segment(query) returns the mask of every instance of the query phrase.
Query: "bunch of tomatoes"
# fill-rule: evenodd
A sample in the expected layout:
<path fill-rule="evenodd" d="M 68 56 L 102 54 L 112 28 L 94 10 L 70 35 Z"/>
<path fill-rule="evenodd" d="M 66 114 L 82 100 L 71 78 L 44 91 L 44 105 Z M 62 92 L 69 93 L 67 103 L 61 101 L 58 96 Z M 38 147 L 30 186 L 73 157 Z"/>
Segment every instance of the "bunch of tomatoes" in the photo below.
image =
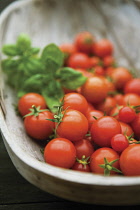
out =
<path fill-rule="evenodd" d="M 21 115 L 24 116 L 24 126 L 28 135 L 34 139 L 39 140 L 48 140 L 44 149 L 44 158 L 45 162 L 58 167 L 85 172 L 108 175 L 118 174 L 126 176 L 140 176 L 140 117 L 140 79 L 133 76 L 127 68 L 117 65 L 114 56 L 114 45 L 107 39 L 96 40 L 94 36 L 89 31 L 84 31 L 75 36 L 73 43 L 67 43 L 59 46 L 65 57 L 64 65 L 72 68 L 82 73 L 87 79 L 84 85 L 73 91 L 64 89 L 65 94 L 55 114 L 50 111 L 44 98 L 39 93 L 27 93 L 19 99 L 18 105 L 18 109 Z"/>

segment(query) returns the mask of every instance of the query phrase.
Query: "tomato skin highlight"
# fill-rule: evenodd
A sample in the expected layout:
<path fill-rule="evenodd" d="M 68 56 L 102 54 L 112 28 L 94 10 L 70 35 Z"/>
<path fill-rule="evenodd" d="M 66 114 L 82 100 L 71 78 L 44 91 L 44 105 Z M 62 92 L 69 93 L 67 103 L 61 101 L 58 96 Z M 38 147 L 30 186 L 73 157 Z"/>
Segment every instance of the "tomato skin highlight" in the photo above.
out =
<path fill-rule="evenodd" d="M 48 138 L 53 132 L 54 128 L 55 127 L 54 122 L 47 120 L 48 119 L 53 119 L 53 114 L 49 111 L 45 111 L 38 114 L 40 115 L 37 116 L 27 116 L 24 120 L 24 126 L 26 131 L 29 136 L 35 139 L 40 140 L 44 140 Z"/>
<path fill-rule="evenodd" d="M 65 116 L 64 114 L 62 121 L 58 126 L 57 131 L 57 135 L 60 137 L 66 138 L 74 142 L 83 139 L 86 134 L 88 130 L 88 122 L 86 117 L 80 112 L 76 110 L 71 109 L 67 109 L 65 112 Z"/>
<path fill-rule="evenodd" d="M 118 153 L 111 148 L 105 147 L 103 147 L 98 149 L 94 152 L 93 153 L 90 158 L 90 168 L 93 173 L 100 174 L 104 174 L 104 169 L 99 166 L 100 164 L 104 164 L 104 158 L 105 158 L 110 162 L 114 160 L 119 159 L 119 157 Z M 113 168 L 114 167 L 118 169 L 119 169 L 120 165 L 119 167 L 119 160 L 118 160 L 113 164 Z M 116 173 L 117 172 L 111 171 L 110 174 L 112 174 L 112 175 Z"/>
<path fill-rule="evenodd" d="M 95 121 L 90 130 L 91 134 L 91 139 L 98 145 L 102 147 L 110 147 L 111 145 L 111 138 L 115 135 L 121 133 L 121 127 L 119 123 L 115 118 L 108 116 L 103 116 Z"/>
<path fill-rule="evenodd" d="M 78 93 L 68 93 L 67 95 L 66 93 L 63 99 L 64 103 L 63 104 L 63 109 L 65 110 L 67 108 L 74 109 L 79 111 L 84 114 L 85 114 L 88 107 L 88 105 L 87 101 L 84 96 Z"/>
<path fill-rule="evenodd" d="M 84 85 L 81 88 L 81 93 L 87 100 L 87 101 L 91 103 L 96 104 L 104 100 L 107 95 L 108 89 L 106 85 L 105 81 L 102 77 L 96 76 L 88 78 Z"/>
<path fill-rule="evenodd" d="M 56 138 L 52 140 L 46 145 L 44 152 L 44 156 L 45 162 L 58 167 L 66 168 L 68 169 L 72 167 L 75 162 L 76 156 L 76 150 L 72 142 L 67 139 L 63 138 Z"/>
<path fill-rule="evenodd" d="M 140 144 L 134 144 L 130 146 L 125 149 L 122 153 L 120 157 L 120 167 L 122 171 L 125 176 L 140 176 Z"/>
<path fill-rule="evenodd" d="M 19 99 L 18 104 L 18 109 L 21 115 L 24 116 L 30 112 L 30 110 L 28 109 L 32 108 L 32 105 L 39 106 L 40 106 L 41 109 L 46 109 L 47 106 L 45 100 L 42 95 L 41 95 L 37 93 L 28 93 L 24 95 Z"/>

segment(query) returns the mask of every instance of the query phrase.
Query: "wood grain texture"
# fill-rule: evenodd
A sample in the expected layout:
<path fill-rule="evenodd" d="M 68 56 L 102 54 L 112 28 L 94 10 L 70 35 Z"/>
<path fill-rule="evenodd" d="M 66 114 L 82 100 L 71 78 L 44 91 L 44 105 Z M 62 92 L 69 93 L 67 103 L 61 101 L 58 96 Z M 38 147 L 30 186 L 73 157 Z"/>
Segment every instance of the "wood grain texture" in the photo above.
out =
<path fill-rule="evenodd" d="M 10 43 L 15 42 L 18 35 L 23 32 L 29 34 L 33 41 L 34 46 L 44 47 L 48 43 L 53 42 L 59 45 L 64 42 L 71 42 L 76 34 L 80 31 L 85 30 L 91 31 L 97 38 L 106 37 L 112 41 L 115 47 L 115 56 L 120 65 L 123 65 L 129 68 L 135 68 L 138 75 L 139 74 L 140 64 L 139 56 L 140 50 L 138 47 L 139 43 L 140 27 L 139 28 L 140 20 L 139 11 L 135 5 L 130 1 L 126 4 L 124 4 L 120 1 L 100 1 L 83 0 L 77 1 L 69 0 L 65 1 L 49 0 L 48 1 L 42 0 L 21 1 L 8 8 L 7 12 L 4 13 L 0 21 L 1 30 L 0 39 L 1 44 Z M 15 112 L 13 106 L 17 101 L 14 91 L 9 88 L 3 80 L 3 88 L 5 100 L 6 113 L 6 119 L 3 118 L 2 112 L 0 112 L 0 124 L 7 150 L 13 162 L 17 169 L 29 182 L 46 191 L 55 195 L 68 199 L 87 203 L 116 205 L 135 204 L 140 204 L 139 196 L 140 192 L 140 177 L 135 178 L 113 177 L 106 178 L 98 175 L 77 173 L 69 170 L 57 169 L 45 163 L 40 150 L 42 146 L 28 137 L 24 131 L 23 123 L 21 118 L 15 115 Z"/>

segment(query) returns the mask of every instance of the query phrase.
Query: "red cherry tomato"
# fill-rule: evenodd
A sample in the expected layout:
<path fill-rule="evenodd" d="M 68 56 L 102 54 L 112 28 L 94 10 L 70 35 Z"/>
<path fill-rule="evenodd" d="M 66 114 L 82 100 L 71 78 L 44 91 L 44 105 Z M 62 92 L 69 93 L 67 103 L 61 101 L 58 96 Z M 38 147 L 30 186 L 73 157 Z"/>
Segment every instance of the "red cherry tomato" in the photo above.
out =
<path fill-rule="evenodd" d="M 129 136 L 133 135 L 134 133 L 134 132 L 131 126 L 128 124 L 120 121 L 119 124 L 120 122 L 122 134 Z"/>
<path fill-rule="evenodd" d="M 111 146 L 116 152 L 120 153 L 126 148 L 129 146 L 129 142 L 126 136 L 122 134 L 116 134 L 116 135 L 112 137 L 111 142 Z"/>
<path fill-rule="evenodd" d="M 89 57 L 84 53 L 83 53 L 78 52 L 73 54 L 68 58 L 67 62 L 67 66 L 71 67 L 72 68 L 81 68 L 86 69 L 90 68 L 90 66 Z"/>
<path fill-rule="evenodd" d="M 115 60 L 113 56 L 111 55 L 107 55 L 109 56 L 105 56 L 103 59 L 103 64 L 106 68 L 107 67 L 115 65 Z"/>
<path fill-rule="evenodd" d="M 139 112 L 136 116 L 136 118 L 131 122 L 131 126 L 134 132 L 135 136 L 139 139 L 140 139 L 140 114 Z"/>
<path fill-rule="evenodd" d="M 125 149 L 122 153 L 120 157 L 120 167 L 122 171 L 125 176 L 140 176 L 140 144 L 134 144 L 130 146 Z"/>
<path fill-rule="evenodd" d="M 77 162 L 76 161 L 72 168 L 74 170 L 84 172 L 91 172 L 89 165 L 87 164 L 84 165 L 84 164 Z"/>
<path fill-rule="evenodd" d="M 77 35 L 75 38 L 75 42 L 74 40 L 75 45 L 78 50 L 78 51 L 83 52 L 87 54 L 91 53 L 92 45 L 94 41 L 94 37 L 93 36 L 90 32 L 86 31 L 84 31 L 78 34 Z"/>
<path fill-rule="evenodd" d="M 59 46 L 60 50 L 64 53 L 64 57 L 65 61 L 67 60 L 70 55 L 72 55 L 72 54 L 77 52 L 77 49 L 75 45 L 70 43 L 64 43 Z"/>
<path fill-rule="evenodd" d="M 93 141 L 94 142 L 98 145 L 102 147 L 110 147 L 111 145 L 111 138 L 115 135 L 121 133 L 121 128 L 120 124 L 115 118 L 108 116 L 103 116 L 95 121 L 90 130 L 91 134 L 91 137 Z"/>
<path fill-rule="evenodd" d="M 111 111 L 116 105 L 117 104 L 115 99 L 113 97 L 109 96 L 107 96 L 104 101 L 98 104 L 96 108 L 104 113 L 106 113 L 106 115 L 109 115 Z"/>
<path fill-rule="evenodd" d="M 124 93 L 134 93 L 140 95 L 140 78 L 134 78 L 132 79 L 128 82 L 126 84 L 124 89 Z"/>
<path fill-rule="evenodd" d="M 86 113 L 86 117 L 88 121 L 89 125 L 89 131 L 92 125 L 96 120 L 96 119 L 100 119 L 98 118 L 103 117 L 104 113 L 101 111 L 95 109 L 93 110 L 87 111 Z"/>
<path fill-rule="evenodd" d="M 114 99 L 115 99 L 118 105 L 123 105 L 124 103 L 123 99 L 124 101 L 124 95 L 120 93 L 119 93 L 115 95 L 114 94 Z"/>
<path fill-rule="evenodd" d="M 64 113 L 63 111 L 64 117 L 63 115 L 62 121 L 58 126 L 57 131 L 57 135 L 60 137 L 66 138 L 74 142 L 83 139 L 86 134 L 88 130 L 88 122 L 85 116 L 80 112 L 76 110 L 71 109 L 67 109 Z"/>
<path fill-rule="evenodd" d="M 134 109 L 128 106 L 126 106 L 122 107 L 119 111 L 119 120 L 126 123 L 131 123 L 136 117 L 136 113 Z"/>
<path fill-rule="evenodd" d="M 84 96 L 78 93 L 68 93 L 67 95 L 66 93 L 63 99 L 63 109 L 65 110 L 67 108 L 74 109 L 79 111 L 84 114 L 85 114 L 88 107 L 88 105 L 87 101 Z"/>
<path fill-rule="evenodd" d="M 125 86 L 127 82 L 131 80 L 132 79 L 132 75 L 129 71 L 129 70 L 123 67 L 117 67 L 119 68 L 115 68 L 114 71 L 112 71 L 111 75 L 110 75 L 115 85 L 116 89 L 120 90 L 124 89 Z"/>
<path fill-rule="evenodd" d="M 87 157 L 85 158 L 92 156 L 90 155 L 94 152 L 94 148 L 92 144 L 89 140 L 85 139 L 82 139 L 82 140 L 75 142 L 74 143 L 76 150 L 76 155 L 78 159 L 82 159 L 83 156 Z"/>
<path fill-rule="evenodd" d="M 28 135 L 33 138 L 39 140 L 44 140 L 48 138 L 53 132 L 54 128 L 55 127 L 54 122 L 47 120 L 48 119 L 53 119 L 53 114 L 49 111 L 43 111 L 39 113 L 38 114 L 37 116 L 33 115 L 25 117 L 24 122 L 25 129 Z"/>
<path fill-rule="evenodd" d="M 100 57 L 104 57 L 108 55 L 112 55 L 114 48 L 113 50 L 113 46 L 111 42 L 107 39 L 101 39 L 101 40 L 94 42 L 93 47 L 92 45 L 92 50 L 93 54 Z"/>
<path fill-rule="evenodd" d="M 98 149 L 91 155 L 90 162 L 90 167 L 92 172 L 95 173 L 99 174 L 103 174 L 105 173 L 105 169 L 101 167 L 100 166 L 100 165 L 105 164 L 104 158 L 106 158 L 108 162 L 110 162 L 116 160 L 117 160 L 117 161 L 113 163 L 112 167 L 114 167 L 118 169 L 119 169 L 119 156 L 117 152 L 110 148 L 106 147 L 103 147 Z M 116 172 L 115 173 L 112 169 L 110 172 L 110 174 L 115 174 Z"/>
<path fill-rule="evenodd" d="M 97 66 L 102 64 L 102 61 L 99 57 L 95 56 L 91 56 L 93 57 L 89 57 L 90 63 L 90 68 Z"/>
<path fill-rule="evenodd" d="M 128 93 L 124 95 L 123 101 L 123 105 L 125 106 L 129 105 L 130 106 L 136 106 L 140 105 L 140 96 L 138 94 L 132 93 Z"/>
<path fill-rule="evenodd" d="M 29 113 L 30 111 L 29 109 L 33 108 L 32 107 L 32 105 L 34 105 L 38 107 L 39 105 L 41 109 L 46 109 L 47 106 L 46 105 L 45 98 L 44 100 L 43 96 L 37 93 L 28 93 L 24 95 L 19 99 L 18 104 L 18 109 L 21 115 L 23 116 Z"/>
<path fill-rule="evenodd" d="M 52 140 L 46 145 L 44 152 L 44 158 L 46 162 L 52 165 L 64 168 L 71 168 L 75 162 L 76 156 L 76 150 L 72 142 L 67 139 L 63 138 L 56 138 Z"/>
<path fill-rule="evenodd" d="M 95 104 L 100 102 L 104 100 L 107 95 L 108 89 L 106 85 L 105 80 L 104 78 L 97 76 L 92 77 L 88 78 L 84 85 L 81 88 L 81 92 L 87 100 L 89 102 Z"/>

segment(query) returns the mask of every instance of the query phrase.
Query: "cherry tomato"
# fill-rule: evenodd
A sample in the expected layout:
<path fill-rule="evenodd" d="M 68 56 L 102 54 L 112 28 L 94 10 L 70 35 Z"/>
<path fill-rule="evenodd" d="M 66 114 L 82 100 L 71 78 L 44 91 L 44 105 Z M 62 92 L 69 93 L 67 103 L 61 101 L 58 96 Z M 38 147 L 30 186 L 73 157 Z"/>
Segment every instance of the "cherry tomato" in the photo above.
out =
<path fill-rule="evenodd" d="M 128 82 L 126 84 L 124 89 L 124 93 L 134 93 L 140 95 L 140 78 L 134 78 L 132 79 Z"/>
<path fill-rule="evenodd" d="M 116 152 L 120 153 L 126 148 L 129 146 L 129 142 L 127 138 L 124 134 L 117 134 L 113 136 L 111 140 L 111 146 Z"/>
<path fill-rule="evenodd" d="M 93 73 L 88 71 L 85 69 L 81 69 L 77 68 L 79 69 L 74 69 L 77 71 L 81 73 L 82 73 L 82 75 L 88 78 L 88 77 L 92 77 L 94 74 Z"/>
<path fill-rule="evenodd" d="M 119 120 L 119 110 L 124 106 L 120 105 L 115 107 L 110 111 L 110 116 L 114 117 L 115 119 Z"/>
<path fill-rule="evenodd" d="M 115 99 L 118 105 L 123 105 L 124 103 L 124 95 L 120 93 L 116 93 L 118 94 L 114 95 L 114 99 Z"/>
<path fill-rule="evenodd" d="M 68 109 L 62 113 L 65 115 L 63 116 L 62 121 L 58 126 L 57 131 L 57 135 L 60 137 L 66 138 L 74 142 L 83 139 L 86 134 L 88 130 L 88 122 L 85 116 L 80 112 L 76 110 L 70 109 Z"/>
<path fill-rule="evenodd" d="M 131 126 L 134 132 L 135 136 L 139 139 L 140 139 L 140 114 L 139 112 L 136 116 L 136 118 L 131 122 Z"/>
<path fill-rule="evenodd" d="M 64 57 L 65 61 L 67 60 L 70 55 L 72 55 L 72 54 L 77 52 L 77 49 L 75 45 L 70 43 L 65 43 L 63 44 L 62 44 L 59 46 L 60 50 L 64 53 Z"/>
<path fill-rule="evenodd" d="M 90 68 L 100 65 L 102 65 L 102 61 L 99 57 L 95 56 L 93 56 L 89 58 L 90 62 Z"/>
<path fill-rule="evenodd" d="M 104 78 L 97 76 L 92 77 L 88 78 L 84 85 L 81 88 L 81 92 L 87 100 L 89 102 L 95 104 L 100 102 L 104 100 L 107 95 L 108 89 L 106 85 L 105 80 Z"/>
<path fill-rule="evenodd" d="M 74 109 L 79 111 L 84 114 L 85 114 L 88 107 L 88 105 L 87 101 L 84 96 L 78 93 L 68 93 L 67 95 L 66 93 L 63 99 L 63 109 L 65 110 L 67 108 Z"/>
<path fill-rule="evenodd" d="M 95 173 L 99 174 L 103 174 L 105 173 L 105 169 L 101 167 L 100 166 L 100 165 L 105 164 L 104 157 L 109 162 L 116 160 L 118 160 L 111 165 L 107 164 L 109 165 L 109 168 L 106 164 L 106 170 L 107 168 L 111 169 L 111 166 L 116 168 L 119 169 L 119 156 L 117 152 L 110 148 L 106 147 L 103 147 L 98 149 L 94 152 L 93 153 L 90 158 L 90 167 L 92 172 Z M 112 169 L 110 172 L 110 174 L 115 174 L 116 172 L 115 173 Z"/>
<path fill-rule="evenodd" d="M 70 56 L 69 57 L 67 61 L 67 66 L 71 67 L 72 68 L 81 68 L 86 69 L 90 68 L 90 66 L 89 57 L 84 53 L 79 52 L 75 53 Z"/>
<path fill-rule="evenodd" d="M 98 119 L 103 116 L 104 116 L 104 113 L 101 111 L 95 109 L 93 110 L 87 111 L 85 116 L 86 116 L 87 119 L 89 124 L 89 131 L 92 125 L 96 120 L 97 119 Z"/>
<path fill-rule="evenodd" d="M 123 67 L 117 67 L 119 68 L 115 68 L 114 71 L 112 71 L 111 75 L 110 75 L 112 79 L 114 82 L 116 89 L 120 90 L 124 89 L 125 86 L 127 82 L 131 80 L 132 79 L 132 75 L 129 71 L 129 70 Z"/>
<path fill-rule="evenodd" d="M 32 105 L 39 106 L 40 106 L 41 109 L 46 109 L 47 106 L 46 105 L 45 98 L 44 100 L 43 96 L 37 93 L 28 93 L 24 95 L 19 99 L 18 104 L 18 109 L 21 115 L 23 116 L 29 113 L 31 111 L 28 109 L 32 108 Z"/>
<path fill-rule="evenodd" d="M 100 57 L 104 57 L 108 55 L 112 55 L 114 48 L 113 50 L 113 46 L 111 42 L 107 39 L 102 39 L 93 43 L 92 50 L 93 54 Z"/>
<path fill-rule="evenodd" d="M 111 111 L 116 105 L 117 104 L 115 99 L 113 97 L 109 96 L 107 96 L 104 101 L 98 104 L 96 108 L 104 113 L 106 113 L 106 115 L 109 115 Z"/>
<path fill-rule="evenodd" d="M 53 114 L 49 111 L 41 111 L 37 113 L 36 109 L 35 111 L 35 114 L 28 116 L 25 117 L 24 122 L 25 129 L 28 135 L 33 138 L 39 140 L 44 140 L 48 138 L 53 132 L 55 126 L 53 122 L 46 119 L 53 119 Z"/>
<path fill-rule="evenodd" d="M 111 138 L 115 135 L 121 133 L 121 127 L 119 122 L 114 118 L 110 116 L 103 116 L 95 121 L 90 130 L 91 134 L 91 137 L 93 141 L 94 142 L 98 145 L 102 147 L 110 147 L 111 145 Z"/>
<path fill-rule="evenodd" d="M 90 168 L 88 164 L 84 164 L 77 162 L 76 161 L 72 168 L 74 170 L 84 172 L 91 172 Z"/>
<path fill-rule="evenodd" d="M 129 105 L 130 106 L 136 106 L 140 105 L 140 96 L 138 94 L 132 93 L 128 93 L 124 95 L 123 101 L 123 105 L 125 106 Z"/>
<path fill-rule="evenodd" d="M 103 59 L 103 64 L 106 68 L 107 67 L 115 65 L 115 60 L 113 56 L 111 55 L 107 55 L 109 56 L 105 56 Z"/>
<path fill-rule="evenodd" d="M 52 140 L 46 145 L 46 146 L 44 150 L 44 158 L 46 162 L 50 164 L 58 167 L 67 168 L 67 169 L 72 167 L 75 162 L 76 158 L 76 150 L 72 142 L 67 139 L 63 138 L 56 138 Z"/>
<path fill-rule="evenodd" d="M 129 136 L 133 135 L 134 133 L 133 129 L 132 128 L 129 124 L 119 121 L 119 122 L 121 126 L 122 135 L 123 134 Z"/>
<path fill-rule="evenodd" d="M 78 51 L 83 52 L 87 54 L 90 54 L 91 53 L 92 45 L 94 41 L 94 37 L 93 36 L 90 32 L 86 31 L 84 31 L 78 34 L 77 35 L 75 38 L 75 42 L 74 40 L 75 45 L 78 50 Z"/>
<path fill-rule="evenodd" d="M 82 159 L 83 156 L 87 157 L 85 158 L 92 156 L 90 155 L 94 152 L 94 148 L 92 144 L 89 140 L 85 139 L 82 139 L 82 140 L 75 142 L 74 143 L 76 150 L 76 155 L 78 159 Z"/>
<path fill-rule="evenodd" d="M 99 76 L 104 76 L 105 74 L 104 68 L 101 66 L 98 65 L 94 67 L 93 70 L 94 75 Z"/>
<path fill-rule="evenodd" d="M 122 107 L 119 111 L 119 120 L 126 123 L 131 123 L 136 117 L 136 113 L 134 109 L 128 106 L 126 106 Z"/>
<path fill-rule="evenodd" d="M 120 157 L 120 167 L 122 171 L 125 176 L 140 176 L 140 144 L 134 144 L 130 146 L 125 149 L 122 153 Z"/>

